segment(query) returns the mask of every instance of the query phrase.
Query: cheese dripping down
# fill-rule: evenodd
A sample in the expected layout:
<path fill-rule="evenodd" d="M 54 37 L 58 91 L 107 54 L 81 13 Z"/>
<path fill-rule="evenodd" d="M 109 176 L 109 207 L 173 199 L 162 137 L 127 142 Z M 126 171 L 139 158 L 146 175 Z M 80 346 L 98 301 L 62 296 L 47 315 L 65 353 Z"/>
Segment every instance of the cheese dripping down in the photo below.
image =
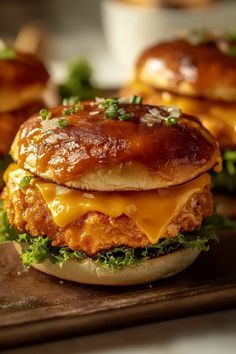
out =
<path fill-rule="evenodd" d="M 209 174 L 205 174 L 197 178 L 180 186 L 158 190 L 134 192 L 87 192 L 78 190 L 74 190 L 51 183 L 48 183 L 41 180 L 36 180 L 34 184 L 40 192 L 49 210 L 56 225 L 62 228 L 90 212 L 97 212 L 105 214 L 112 218 L 116 218 L 124 214 L 133 219 L 139 228 L 148 238 L 151 243 L 155 243 L 161 238 L 166 227 L 181 211 L 184 206 L 194 194 L 203 192 L 205 187 L 210 184 L 211 178 Z"/>
<path fill-rule="evenodd" d="M 210 185 L 211 181 L 211 177 L 207 172 L 189 182 L 178 186 L 148 191 L 122 192 L 89 192 L 71 189 L 47 182 L 39 178 L 32 179 L 29 184 L 31 188 L 37 188 L 46 204 L 56 225 L 63 228 L 90 212 L 97 212 L 105 214 L 112 218 L 116 218 L 124 214 L 133 219 L 138 227 L 147 237 L 152 244 L 157 243 L 160 238 L 165 236 L 164 231 L 169 223 L 180 213 L 182 209 L 194 194 L 203 192 L 206 187 Z M 4 181 L 7 182 L 11 178 L 15 180 L 18 189 L 20 189 L 19 184 L 22 179 L 26 176 L 33 176 L 28 171 L 18 168 L 16 164 L 11 164 L 6 171 L 4 175 Z"/>

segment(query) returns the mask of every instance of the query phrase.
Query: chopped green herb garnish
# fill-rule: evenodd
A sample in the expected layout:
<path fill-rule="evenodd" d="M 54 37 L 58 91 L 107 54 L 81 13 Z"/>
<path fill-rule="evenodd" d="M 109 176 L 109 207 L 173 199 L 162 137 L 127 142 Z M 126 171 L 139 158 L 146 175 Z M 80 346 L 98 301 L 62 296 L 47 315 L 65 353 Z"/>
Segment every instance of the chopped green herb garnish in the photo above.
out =
<path fill-rule="evenodd" d="M 75 110 L 78 111 L 79 110 L 83 110 L 84 108 L 83 104 L 81 102 L 77 102 L 74 106 Z"/>
<path fill-rule="evenodd" d="M 60 128 L 64 128 L 68 126 L 69 124 L 68 120 L 61 118 L 60 120 L 59 118 L 58 125 Z"/>
<path fill-rule="evenodd" d="M 78 103 L 80 103 L 80 100 L 78 96 L 74 96 L 67 98 L 63 99 L 63 105 L 66 106 L 72 106 Z"/>
<path fill-rule="evenodd" d="M 46 120 L 50 119 L 52 115 L 51 112 L 50 112 L 45 108 L 41 109 L 39 112 L 39 116 L 40 116 L 42 120 Z"/>
<path fill-rule="evenodd" d="M 100 103 L 101 107 L 104 108 L 105 111 L 104 116 L 105 114 L 105 118 L 110 119 L 116 118 L 118 113 L 119 108 L 118 99 L 116 98 L 108 98 L 101 102 Z"/>
<path fill-rule="evenodd" d="M 118 112 L 117 112 L 119 116 L 121 116 L 125 114 L 126 114 L 126 112 L 124 108 L 122 108 L 118 109 Z"/>
<path fill-rule="evenodd" d="M 178 118 L 174 117 L 168 117 L 167 121 L 167 125 L 174 125 L 178 124 Z"/>
<path fill-rule="evenodd" d="M 108 98 L 101 101 L 100 103 L 98 99 L 98 105 L 100 105 L 103 107 L 101 108 L 107 109 L 113 107 L 114 107 L 118 108 L 118 104 L 119 104 L 118 98 L 114 97 L 110 98 Z"/>
<path fill-rule="evenodd" d="M 131 96 L 130 103 L 137 104 L 141 104 L 143 99 L 142 98 L 142 97 L 135 95 L 132 97 Z"/>
<path fill-rule="evenodd" d="M 130 112 L 131 113 L 127 113 L 120 115 L 119 116 L 119 120 L 125 121 L 123 120 L 128 120 L 134 117 L 134 113 Z"/>
<path fill-rule="evenodd" d="M 117 113 L 115 109 L 110 108 L 105 111 L 105 116 L 107 119 L 111 119 L 116 117 Z"/>
<path fill-rule="evenodd" d="M 28 187 L 30 183 L 31 180 L 35 178 L 36 177 L 32 176 L 27 175 L 29 176 L 24 176 L 19 183 L 19 187 L 23 189 Z"/>
<path fill-rule="evenodd" d="M 11 60 L 15 58 L 16 54 L 15 50 L 12 48 L 4 48 L 0 50 L 0 60 Z"/>
<path fill-rule="evenodd" d="M 74 97 L 67 98 L 63 100 L 63 106 L 74 106 L 70 109 L 74 109 L 72 110 L 74 111 L 69 111 L 69 108 L 64 110 L 65 113 L 66 111 L 65 115 L 70 115 L 70 114 L 74 113 L 79 110 L 83 110 L 84 108 L 84 107 L 79 98 L 79 97 L 74 96 Z M 69 113 L 67 113 L 68 111 Z M 71 113 L 69 112 L 73 112 Z"/>
<path fill-rule="evenodd" d="M 118 118 L 120 120 L 127 120 L 133 117 L 134 117 L 134 113 L 130 112 L 131 113 L 126 112 L 126 110 L 124 107 L 120 107 L 119 99 L 115 97 L 111 97 L 113 98 L 108 98 L 103 100 L 101 99 L 97 99 L 97 103 L 96 104 L 105 110 L 105 118 L 110 119 Z"/>
<path fill-rule="evenodd" d="M 76 111 L 74 107 L 69 108 L 63 109 L 62 114 L 64 116 L 68 116 L 74 114 Z"/>
<path fill-rule="evenodd" d="M 63 109 L 62 114 L 64 116 L 68 116 L 73 114 L 80 110 L 83 110 L 84 108 L 84 106 L 80 103 L 82 102 L 79 102 L 77 103 L 73 106 L 72 107 Z"/>

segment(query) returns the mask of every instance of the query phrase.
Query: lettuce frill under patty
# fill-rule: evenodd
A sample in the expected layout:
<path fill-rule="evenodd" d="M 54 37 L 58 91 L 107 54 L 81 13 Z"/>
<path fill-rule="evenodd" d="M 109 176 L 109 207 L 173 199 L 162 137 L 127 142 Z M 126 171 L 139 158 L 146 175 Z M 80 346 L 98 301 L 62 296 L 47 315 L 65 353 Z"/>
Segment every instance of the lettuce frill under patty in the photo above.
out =
<path fill-rule="evenodd" d="M 126 267 L 138 265 L 147 260 L 165 255 L 178 250 L 188 248 L 196 248 L 200 251 L 209 251 L 209 240 L 219 240 L 216 234 L 217 230 L 232 228 L 235 226 L 233 222 L 222 216 L 218 215 L 214 215 L 204 220 L 201 229 L 187 233 L 179 233 L 176 237 L 167 239 L 162 238 L 155 244 L 150 245 L 146 247 L 133 248 L 122 246 L 98 253 L 97 256 L 89 257 L 83 252 L 78 250 L 74 251 L 66 247 L 58 247 L 52 246 L 52 241 L 47 237 L 41 236 L 33 237 L 25 233 L 20 233 L 10 226 L 3 208 L 3 202 L 0 202 L 0 242 L 16 241 L 23 245 L 22 262 L 24 266 L 29 267 L 34 263 L 40 263 L 47 259 L 54 263 L 62 264 L 68 260 L 73 260 L 82 261 L 90 258 L 102 267 L 112 270 L 120 270 Z"/>

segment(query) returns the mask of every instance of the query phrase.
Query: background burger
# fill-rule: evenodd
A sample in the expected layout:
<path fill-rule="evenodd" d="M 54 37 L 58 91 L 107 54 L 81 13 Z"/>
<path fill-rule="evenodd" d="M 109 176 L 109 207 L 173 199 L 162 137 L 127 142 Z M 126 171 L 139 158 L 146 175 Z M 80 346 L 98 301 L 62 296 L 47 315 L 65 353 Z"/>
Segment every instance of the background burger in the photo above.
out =
<path fill-rule="evenodd" d="M 174 40 L 160 43 L 146 50 L 139 58 L 136 65 L 134 81 L 122 90 L 121 95 L 128 95 L 132 94 L 143 95 L 145 103 L 152 104 L 177 105 L 186 112 L 198 116 L 205 126 L 219 141 L 223 157 L 223 172 L 214 176 L 214 188 L 236 194 L 236 37 L 232 35 L 226 38 L 214 36 L 204 31 L 193 31 L 187 38 Z M 234 200 L 228 211 L 235 214 L 236 207 Z"/>
<path fill-rule="evenodd" d="M 25 120 L 40 109 L 44 105 L 42 101 L 42 95 L 47 83 L 49 76 L 42 63 L 33 55 L 20 53 L 12 48 L 6 47 L 1 41 L 0 43 L 0 120 L 0 130 L 1 134 L 0 145 L 0 190 L 2 186 L 2 174 L 10 160 L 9 153 L 10 147 L 18 129 L 23 122 Z"/>
<path fill-rule="evenodd" d="M 125 285 L 143 283 L 170 276 L 184 269 L 194 261 L 201 251 L 208 249 L 208 241 L 216 238 L 215 226 L 222 226 L 222 220 L 213 215 L 213 199 L 210 191 L 211 179 L 209 172 L 212 168 L 217 172 L 221 167 L 221 159 L 217 142 L 207 130 L 195 118 L 182 113 L 178 108 L 174 107 L 142 105 L 140 97 L 135 96 L 130 99 L 98 99 L 94 101 L 82 103 L 75 99 L 66 100 L 63 105 L 49 111 L 42 110 L 24 123 L 21 127 L 12 146 L 12 156 L 15 162 L 8 169 L 5 174 L 6 186 L 2 195 L 4 201 L 1 213 L 1 240 L 14 240 L 18 251 L 22 254 L 23 263 L 60 278 L 85 283 L 111 285 Z"/>

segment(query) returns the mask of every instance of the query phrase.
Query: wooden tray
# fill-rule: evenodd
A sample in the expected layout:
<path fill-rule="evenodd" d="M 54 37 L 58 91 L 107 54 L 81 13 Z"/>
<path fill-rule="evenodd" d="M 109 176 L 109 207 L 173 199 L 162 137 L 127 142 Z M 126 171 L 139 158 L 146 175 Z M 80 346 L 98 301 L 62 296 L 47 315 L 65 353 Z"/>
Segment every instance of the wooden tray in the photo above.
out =
<path fill-rule="evenodd" d="M 80 285 L 68 282 L 64 282 L 34 270 L 27 271 L 23 269 L 12 245 L 8 244 L 0 245 L 0 349 L 9 347 L 55 339 L 134 325 L 141 323 L 172 318 L 235 307 L 236 303 L 236 234 L 231 232 L 221 234 L 221 243 L 212 245 L 209 253 L 203 253 L 191 267 L 177 276 L 154 283 L 143 286 L 112 288 Z"/>

